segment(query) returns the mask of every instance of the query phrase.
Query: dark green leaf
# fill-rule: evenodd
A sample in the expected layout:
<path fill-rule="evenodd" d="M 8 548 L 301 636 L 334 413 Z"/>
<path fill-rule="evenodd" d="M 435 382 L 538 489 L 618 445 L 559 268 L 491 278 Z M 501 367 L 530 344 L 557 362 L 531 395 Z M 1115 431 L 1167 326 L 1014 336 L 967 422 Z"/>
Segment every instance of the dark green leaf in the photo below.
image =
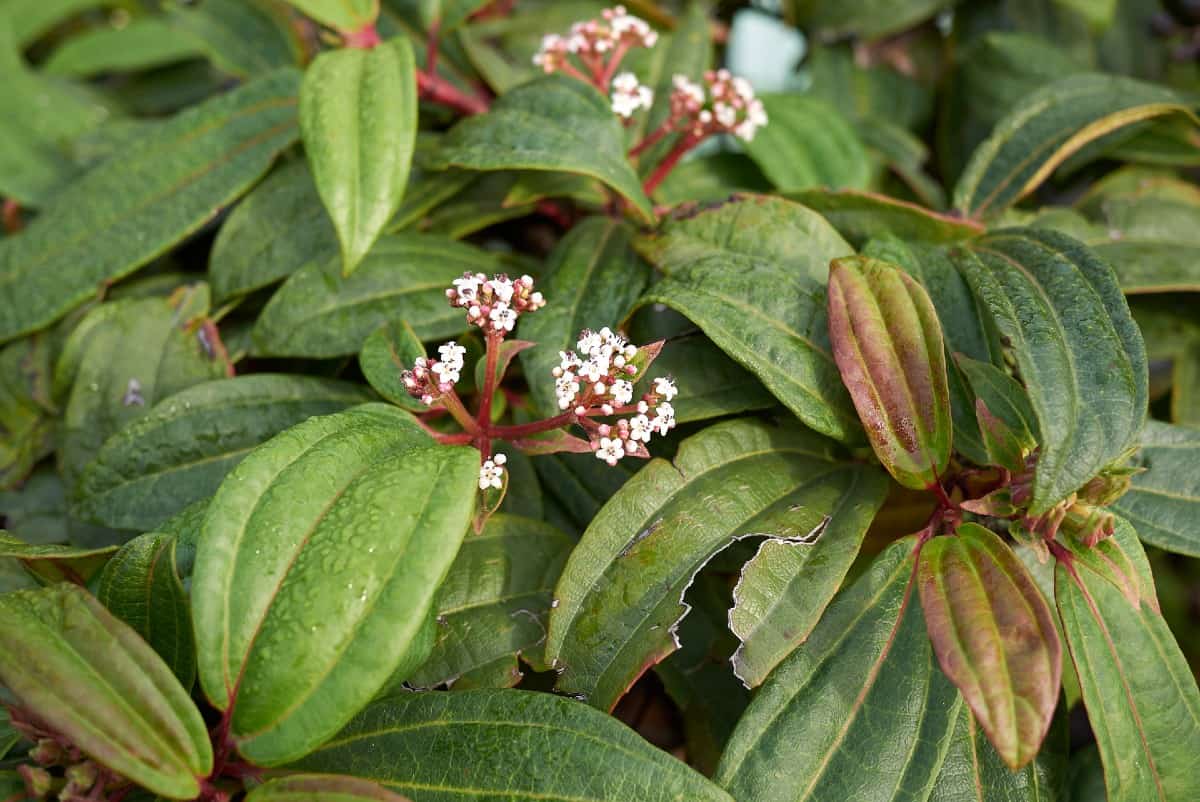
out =
<path fill-rule="evenodd" d="M 788 196 L 820 213 L 848 240 L 859 245 L 877 236 L 892 235 L 907 241 L 938 243 L 969 239 L 982 233 L 982 227 L 969 221 L 938 214 L 909 203 L 886 196 L 852 190 L 833 191 L 817 188 L 788 194 Z"/>
<path fill-rule="evenodd" d="M 867 153 L 854 128 L 836 108 L 813 96 L 794 94 L 769 94 L 761 97 L 770 122 L 746 145 L 746 150 L 776 187 L 783 192 L 804 190 L 816 187 L 865 189 L 870 179 L 870 164 Z"/>
<path fill-rule="evenodd" d="M 912 596 L 914 538 L 907 538 L 891 545 L 862 577 L 835 599 L 809 638 L 771 674 L 740 721 L 714 778 L 737 799 L 771 802 L 925 799 L 936 778 L 961 704 L 955 688 L 938 669 L 927 638 L 919 604 Z"/>
<path fill-rule="evenodd" d="M 408 802 L 406 798 L 391 792 L 372 782 L 358 778 L 338 775 L 294 775 L 275 779 L 253 788 L 245 798 L 246 802 Z"/>
<path fill-rule="evenodd" d="M 810 427 L 843 441 L 862 440 L 861 428 L 852 410 L 828 343 L 825 285 L 830 261 L 853 251 L 821 217 L 796 203 L 765 197 L 744 197 L 714 208 L 690 212 L 666 225 L 659 234 L 639 241 L 639 250 L 667 276 L 644 295 L 639 304 L 662 303 L 689 317 L 724 352 L 756 376 L 781 401 Z"/>
<path fill-rule="evenodd" d="M 592 87 L 577 80 L 561 76 L 547 76 L 530 82 L 503 95 L 487 113 L 462 120 L 447 134 L 435 159 L 435 164 L 479 170 L 558 170 L 591 176 L 604 182 L 623 195 L 647 221 L 653 218 L 652 210 L 626 157 L 622 129 L 606 98 Z"/>
<path fill-rule="evenodd" d="M 192 799 L 200 793 L 200 782 L 212 769 L 212 754 L 203 719 L 188 695 L 155 652 L 89 594 L 75 585 L 62 584 L 35 591 L 19 591 L 0 595 L 5 626 L 0 628 L 0 679 L 24 709 L 102 765 L 154 793 L 171 798 Z"/>
<path fill-rule="evenodd" d="M 673 463 L 657 458 L 641 469 L 597 513 L 571 557 L 555 590 L 559 605 L 551 613 L 546 658 L 560 669 L 558 689 L 583 695 L 595 707 L 610 709 L 639 675 L 678 648 L 673 631 L 688 609 L 682 598 L 697 572 L 731 542 L 749 535 L 766 535 L 789 540 L 811 540 L 868 468 L 833 461 L 833 443 L 801 427 L 776 428 L 744 419 L 711 426 L 682 443 Z M 805 609 L 816 618 L 856 554 L 862 532 L 853 528 L 829 553 L 836 561 Z M 811 627 L 813 621 L 795 621 L 798 636 Z"/>
<path fill-rule="evenodd" d="M 1142 599 L 1131 599 L 1089 565 L 1075 559 L 1059 564 L 1056 574 L 1056 597 L 1071 655 L 1079 673 L 1085 706 L 1100 750 L 1109 801 L 1154 800 L 1164 802 L 1200 797 L 1200 777 L 1195 770 L 1195 756 L 1200 749 L 1200 695 L 1193 675 L 1157 607 L 1152 586 Z M 1115 535 L 1106 541 L 1148 576 L 1145 556 L 1131 527 L 1121 522 Z"/>
<path fill-rule="evenodd" d="M 50 56 L 43 67 L 46 74 L 76 77 L 86 77 L 101 73 L 143 70 L 197 57 L 201 53 L 198 42 L 186 32 L 173 28 L 161 19 L 153 17 L 134 18 L 124 27 L 107 27 L 95 29 L 69 39 Z"/>
<path fill-rule="evenodd" d="M 335 738 L 298 764 L 304 770 L 353 773 L 425 802 L 456 802 L 582 800 L 589 802 L 732 802 L 729 796 L 685 764 L 648 743 L 618 721 L 581 703 L 547 694 L 513 690 L 478 690 L 447 693 L 405 694 L 370 706 Z M 453 772 L 446 772 L 446 756 L 456 755 Z"/>
<path fill-rule="evenodd" d="M 405 190 L 416 139 L 417 109 L 416 68 L 412 49 L 406 38 L 396 38 L 371 49 L 345 48 L 320 54 L 306 72 L 300 95 L 300 123 L 308 159 L 317 188 L 340 240 L 344 274 L 349 275 L 365 256 L 399 206 Z"/>
<path fill-rule="evenodd" d="M 342 413 L 312 419 L 280 434 L 248 455 L 220 485 L 205 519 L 193 577 L 193 609 L 201 683 L 210 701 L 221 711 L 233 706 L 231 732 L 242 755 L 263 766 L 298 759 L 331 736 L 383 687 L 427 621 L 437 586 L 448 570 L 470 520 L 478 477 L 478 454 L 473 449 L 436 446 L 407 413 L 385 405 L 367 405 Z"/>
<path fill-rule="evenodd" d="M 202 383 L 168 397 L 108 439 L 84 473 L 74 492 L 74 511 L 81 519 L 117 528 L 147 531 L 198 499 L 212 495 L 223 479 L 254 447 L 287 428 L 313 416 L 331 413 L 369 400 L 370 396 L 356 385 L 316 377 L 260 374 Z"/>
<path fill-rule="evenodd" d="M 59 23 L 82 11 L 108 5 L 111 0 L 7 0 L 4 6 L 8 22 L 17 41 L 23 49 Z"/>
<path fill-rule="evenodd" d="M 1133 477 L 1131 488 L 1113 507 L 1136 527 L 1139 537 L 1146 542 L 1169 551 L 1200 558 L 1200 473 L 1195 469 L 1200 455 L 1200 431 L 1148 420 L 1142 435 L 1141 447 L 1135 463 L 1146 470 Z"/>
<path fill-rule="evenodd" d="M 422 340 L 451 336 L 466 329 L 464 312 L 446 302 L 445 291 L 464 271 L 491 273 L 500 271 L 497 258 L 477 248 L 432 235 L 400 234 L 383 236 L 351 276 L 342 277 L 340 259 L 321 265 L 308 265 L 293 275 L 276 293 L 261 314 L 253 332 L 257 351 L 263 355 L 329 357 L 358 353 L 368 336 L 385 322 L 396 320 L 407 322 Z"/>
<path fill-rule="evenodd" d="M 1048 731 L 1058 701 L 1061 678 L 1062 648 L 1046 601 L 1019 559 L 998 536 L 978 524 L 966 523 L 952 536 L 935 537 L 921 548 L 917 578 L 921 602 L 931 642 L 944 672 L 959 688 L 974 716 L 1006 765 L 1016 772 L 1035 758 Z"/>
<path fill-rule="evenodd" d="M 190 689 L 195 679 L 196 659 L 189 600 L 177 570 L 176 553 L 176 537 L 161 533 L 149 533 L 130 540 L 109 560 L 99 578 L 97 597 L 111 612 L 138 633 L 160 656 L 186 689 Z"/>
<path fill-rule="evenodd" d="M 401 321 L 384 323 L 367 338 L 359 355 L 359 366 L 371 387 L 387 400 L 412 412 L 423 412 L 428 408 L 409 393 L 403 384 L 402 375 L 404 371 L 412 369 L 416 359 L 426 356 L 424 345 L 408 323 Z"/>
<path fill-rule="evenodd" d="M 187 7 L 168 5 L 167 12 L 170 25 L 189 33 L 216 67 L 227 73 L 245 79 L 282 67 L 295 64 L 300 60 L 301 44 L 291 25 L 290 17 L 270 0 L 203 0 Z"/>
<path fill-rule="evenodd" d="M 959 265 L 1001 334 L 1007 338 L 1040 427 L 1041 448 L 1033 486 L 1032 514 L 1042 514 L 1119 458 L 1136 443 L 1146 412 L 1148 391 L 1145 347 L 1110 268 L 1076 240 L 1054 232 L 1032 229 L 1015 229 L 993 233 L 970 244 L 970 252 L 958 252 Z"/>
<path fill-rule="evenodd" d="M 522 319 L 519 331 L 521 337 L 536 344 L 521 357 L 535 403 L 543 415 L 550 416 L 559 413 L 551 370 L 559 364 L 559 351 L 572 351 L 582 329 L 598 330 L 605 326 L 616 328 L 647 283 L 650 270 L 631 248 L 632 230 L 627 224 L 604 217 L 591 217 L 579 224 L 561 240 L 549 257 L 547 268 L 549 277 L 539 288 L 547 299 L 546 307 Z"/>
<path fill-rule="evenodd" d="M 439 592 L 435 608 L 437 616 L 436 641 L 431 656 L 408 680 L 409 684 L 424 688 L 450 682 L 457 688 L 513 686 L 522 677 L 516 658 L 522 656 L 535 664 L 546 635 L 546 619 L 550 610 L 552 590 L 574 541 L 558 530 L 542 522 L 501 514 L 490 517 L 482 533 L 467 536 Z"/>
<path fill-rule="evenodd" d="M 703 336 L 697 334 L 669 340 L 646 374 L 646 381 L 651 383 L 656 376 L 672 377 L 680 393 L 673 403 L 677 421 L 681 423 L 726 416 L 742 412 L 772 407 L 777 403 L 769 391 L 756 379 Z"/>
<path fill-rule="evenodd" d="M 133 142 L 123 155 L 101 164 L 73 183 L 65 198 L 34 220 L 22 234 L 0 241 L 0 340 L 7 340 L 51 323 L 95 293 L 101 284 L 127 275 L 200 228 L 223 205 L 229 203 L 264 173 L 278 152 L 296 140 L 295 98 L 298 76 L 293 70 L 277 72 L 185 111 Z"/>

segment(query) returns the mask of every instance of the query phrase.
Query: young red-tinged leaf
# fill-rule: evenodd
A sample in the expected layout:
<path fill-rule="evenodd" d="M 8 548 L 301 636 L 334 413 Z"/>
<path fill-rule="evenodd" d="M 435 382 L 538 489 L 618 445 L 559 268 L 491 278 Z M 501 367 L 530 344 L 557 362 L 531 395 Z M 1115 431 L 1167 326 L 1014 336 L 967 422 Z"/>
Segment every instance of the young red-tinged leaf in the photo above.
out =
<path fill-rule="evenodd" d="M 579 453 L 589 453 L 593 451 L 591 444 L 586 440 L 570 434 L 561 429 L 523 438 L 517 438 L 510 441 L 525 454 L 530 456 L 551 454 L 560 452 Z"/>
<path fill-rule="evenodd" d="M 200 782 L 212 769 L 212 752 L 203 719 L 186 692 L 153 649 L 84 590 L 68 583 L 35 590 L 0 594 L 0 681 L 15 697 L 17 706 L 37 725 L 57 733 L 101 765 L 156 794 L 173 799 L 194 799 L 200 792 Z"/>
<path fill-rule="evenodd" d="M 897 481 L 908 487 L 922 490 L 935 484 L 949 462 L 952 434 L 948 382 L 941 329 L 933 306 L 925 290 L 905 272 L 888 263 L 863 257 L 848 257 L 834 260 L 830 270 L 828 302 L 830 337 L 835 360 L 877 456 Z"/>
<path fill-rule="evenodd" d="M 118 546 L 110 546 L 94 548 L 84 548 L 68 545 L 27 543 L 0 529 L 0 558 L 10 558 L 18 560 L 41 580 L 48 583 L 67 581 L 82 585 L 103 568 L 105 564 L 117 550 Z"/>
<path fill-rule="evenodd" d="M 970 385 L 971 391 L 976 397 L 976 414 L 985 448 L 991 463 L 1015 472 L 1024 470 L 1024 457 L 1038 445 L 1038 423 L 1025 388 L 1005 371 L 991 363 L 973 359 L 961 353 L 955 353 L 955 361 Z"/>
<path fill-rule="evenodd" d="M 1083 699 L 1101 756 L 1108 799 L 1114 802 L 1166 802 L 1200 799 L 1200 773 L 1196 769 L 1196 755 L 1200 753 L 1200 692 L 1183 654 L 1150 596 L 1136 601 L 1121 593 L 1110 580 L 1094 570 L 1097 564 L 1061 554 L 1055 577 L 1055 596 L 1072 659 L 1078 671 Z M 1149 567 L 1134 529 L 1119 519 L 1114 536 L 1096 547 L 1119 551 L 1139 582 L 1150 584 Z"/>
<path fill-rule="evenodd" d="M 1047 603 L 1022 563 L 998 536 L 978 524 L 961 525 L 955 536 L 937 537 L 922 546 L 919 562 L 919 590 L 929 635 L 941 667 L 961 691 L 975 717 L 1006 764 L 1016 771 L 1035 757 L 1048 730 L 1058 699 L 1061 680 L 1061 646 Z"/>
<path fill-rule="evenodd" d="M 983 398 L 976 398 L 976 413 L 982 438 L 990 464 L 996 465 L 1015 473 L 1024 469 L 1026 445 L 1022 438 L 1001 419 L 992 413 Z"/>
<path fill-rule="evenodd" d="M 314 774 L 308 775 L 299 774 L 272 780 L 251 790 L 245 798 L 246 802 L 408 802 L 408 798 L 386 789 L 371 781 L 351 776 Z"/>

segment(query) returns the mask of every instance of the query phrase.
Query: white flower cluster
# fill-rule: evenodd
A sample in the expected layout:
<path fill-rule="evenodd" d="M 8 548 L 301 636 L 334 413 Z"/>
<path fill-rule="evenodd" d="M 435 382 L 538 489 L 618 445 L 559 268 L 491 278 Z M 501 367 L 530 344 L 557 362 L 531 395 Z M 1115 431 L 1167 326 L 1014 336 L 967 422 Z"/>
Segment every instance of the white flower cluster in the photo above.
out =
<path fill-rule="evenodd" d="M 612 92 L 611 96 L 613 112 L 624 118 L 628 118 L 640 108 L 649 109 L 653 103 L 653 91 L 639 82 L 636 76 L 631 72 L 622 72 L 612 80 Z"/>
<path fill-rule="evenodd" d="M 602 11 L 602 18 L 573 24 L 567 37 L 551 34 L 543 37 L 541 48 L 533 58 L 533 63 L 548 74 L 567 66 L 569 54 L 593 58 L 633 47 L 654 47 L 659 35 L 644 20 L 628 14 L 622 5 Z"/>
<path fill-rule="evenodd" d="M 521 313 L 537 310 L 546 304 L 541 293 L 533 291 L 533 280 L 528 274 L 511 281 L 506 275 L 500 274 L 488 279 L 484 274 L 467 272 L 460 278 L 453 281 L 454 287 L 447 289 L 446 294 L 452 305 L 466 309 L 468 323 L 478 326 L 486 332 L 502 335 L 512 331 Z"/>
<path fill-rule="evenodd" d="M 756 97 L 752 86 L 743 78 L 734 76 L 726 69 L 705 72 L 704 79 L 706 87 L 691 81 L 686 76 L 676 75 L 673 80 L 674 88 L 670 100 L 673 116 L 689 119 L 692 136 L 698 138 L 714 133 L 729 133 L 751 142 L 759 128 L 766 125 L 768 120 L 762 101 Z"/>
<path fill-rule="evenodd" d="M 451 390 L 461 377 L 466 348 L 453 341 L 441 345 L 438 349 L 440 359 L 434 360 L 421 357 L 416 360 L 412 369 L 403 372 L 401 377 L 407 391 L 426 405 L 430 405 L 438 398 Z"/>
<path fill-rule="evenodd" d="M 481 466 L 478 485 L 481 491 L 489 488 L 500 489 L 503 484 L 504 469 L 507 459 L 505 454 L 497 453 L 491 458 L 484 461 Z"/>
<path fill-rule="evenodd" d="M 560 364 L 552 370 L 556 381 L 556 395 L 560 409 L 570 409 L 581 419 L 592 410 L 606 416 L 632 410 L 622 409 L 632 405 L 638 369 L 632 362 L 639 350 L 619 334 L 606 327 L 597 332 L 586 330 L 580 333 L 576 351 L 560 352 Z M 618 420 L 615 425 L 603 424 L 596 427 L 593 445 L 597 457 L 613 465 L 626 454 L 638 453 L 655 433 L 665 434 L 675 426 L 675 414 L 670 402 L 678 392 L 670 378 L 655 378 L 653 391 L 644 395 L 634 407 L 636 416 Z"/>

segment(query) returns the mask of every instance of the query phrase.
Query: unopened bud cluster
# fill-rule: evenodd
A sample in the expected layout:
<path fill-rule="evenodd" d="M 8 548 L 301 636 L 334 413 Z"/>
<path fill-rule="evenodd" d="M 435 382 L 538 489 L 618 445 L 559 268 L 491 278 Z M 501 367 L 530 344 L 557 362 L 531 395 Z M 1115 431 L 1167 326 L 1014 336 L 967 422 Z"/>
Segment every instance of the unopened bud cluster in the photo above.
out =
<path fill-rule="evenodd" d="M 439 398 L 452 390 L 461 377 L 466 348 L 453 341 L 441 345 L 438 349 L 440 359 L 417 358 L 411 370 L 403 371 L 402 380 L 408 393 L 428 406 L 433 404 Z"/>

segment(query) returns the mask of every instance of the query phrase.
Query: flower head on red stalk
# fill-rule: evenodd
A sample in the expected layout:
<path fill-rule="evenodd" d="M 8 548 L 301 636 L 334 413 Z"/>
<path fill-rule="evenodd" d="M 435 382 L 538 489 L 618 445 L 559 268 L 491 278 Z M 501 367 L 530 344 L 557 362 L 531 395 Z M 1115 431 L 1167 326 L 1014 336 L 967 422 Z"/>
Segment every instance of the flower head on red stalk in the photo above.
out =
<path fill-rule="evenodd" d="M 728 133 L 750 142 L 759 128 L 766 125 L 768 120 L 762 101 L 756 97 L 752 86 L 744 78 L 733 76 L 728 70 L 722 69 L 704 73 L 704 86 L 689 80 L 686 76 L 676 75 L 673 80 L 674 88 L 670 99 L 672 127 L 689 132 L 692 137 L 698 140 L 713 134 Z"/>
<path fill-rule="evenodd" d="M 543 37 L 541 47 L 533 58 L 533 63 L 548 74 L 560 71 L 596 86 L 601 91 L 607 93 L 621 61 L 629 50 L 636 47 L 653 48 L 659 36 L 644 20 L 628 14 L 622 5 L 602 11 L 602 17 L 573 24 L 568 35 L 549 34 Z M 618 99 L 634 96 L 640 101 L 650 90 L 636 85 L 636 79 L 630 72 L 621 75 L 625 87 L 620 95 L 614 95 L 614 111 L 627 118 L 638 106 L 634 106 L 627 114 L 619 111 L 617 106 L 627 107 L 628 101 Z M 633 91 L 629 84 L 631 77 L 636 88 L 644 91 Z M 642 105 L 649 106 L 649 99 Z"/>
<path fill-rule="evenodd" d="M 513 281 L 503 274 L 495 275 L 489 280 L 483 273 L 467 273 L 453 281 L 454 286 L 446 290 L 446 294 L 452 305 L 467 309 L 467 323 L 480 327 L 486 333 L 496 333 L 502 336 L 512 331 L 520 314 L 529 311 L 535 311 L 546 304 L 541 293 L 533 291 L 533 279 L 527 274 Z"/>

